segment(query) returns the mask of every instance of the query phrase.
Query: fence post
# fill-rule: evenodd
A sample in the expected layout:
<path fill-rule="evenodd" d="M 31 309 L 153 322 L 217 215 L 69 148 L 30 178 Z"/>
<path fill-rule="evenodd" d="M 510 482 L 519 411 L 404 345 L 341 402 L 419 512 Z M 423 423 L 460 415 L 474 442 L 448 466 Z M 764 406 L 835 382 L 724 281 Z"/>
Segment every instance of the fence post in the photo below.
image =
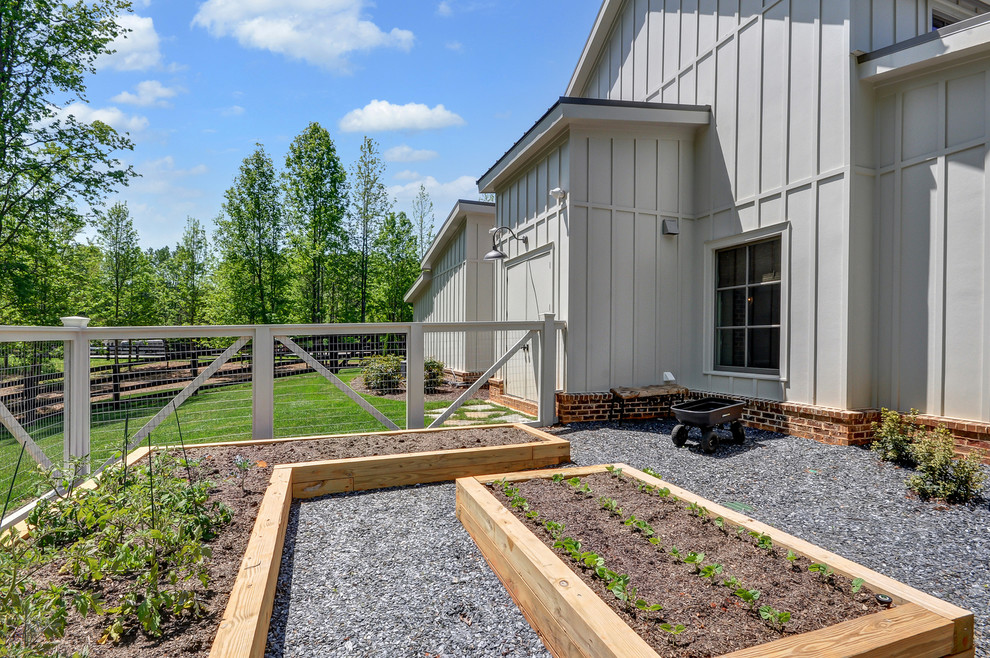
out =
<path fill-rule="evenodd" d="M 254 329 L 252 345 L 252 408 L 253 428 L 252 435 L 255 440 L 268 439 L 274 439 L 274 342 L 270 326 L 259 326 Z"/>
<path fill-rule="evenodd" d="M 539 426 L 552 426 L 556 421 L 556 360 L 557 354 L 555 313 L 543 313 L 543 326 L 541 334 L 541 362 L 539 388 Z"/>
<path fill-rule="evenodd" d="M 64 409 L 63 458 L 66 462 L 71 459 L 79 459 L 83 461 L 79 475 L 87 475 L 90 470 L 90 427 L 91 415 L 90 382 L 90 363 L 89 342 L 83 330 L 88 326 L 89 318 L 76 316 L 61 318 L 63 325 L 77 330 L 74 339 L 64 341 Z"/>
<path fill-rule="evenodd" d="M 412 323 L 407 334 L 406 349 L 406 403 L 407 407 L 406 422 L 406 429 L 419 429 L 424 427 L 424 388 L 425 334 L 422 323 Z"/>

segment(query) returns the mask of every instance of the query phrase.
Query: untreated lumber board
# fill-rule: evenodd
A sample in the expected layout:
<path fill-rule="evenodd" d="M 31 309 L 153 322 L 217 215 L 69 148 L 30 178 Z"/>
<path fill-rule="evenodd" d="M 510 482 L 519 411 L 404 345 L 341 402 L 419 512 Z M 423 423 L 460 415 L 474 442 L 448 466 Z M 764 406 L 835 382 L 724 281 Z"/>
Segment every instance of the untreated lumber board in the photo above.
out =
<path fill-rule="evenodd" d="M 263 658 L 266 649 L 268 629 L 274 601 L 275 591 L 292 497 L 292 468 L 276 467 L 259 509 L 255 524 L 237 577 L 210 653 L 210 658 Z"/>
<path fill-rule="evenodd" d="M 553 619 L 554 623 L 541 629 L 544 640 L 564 637 L 568 643 L 554 644 L 552 651 L 561 656 L 591 656 L 603 658 L 614 658 L 635 656 L 644 658 L 657 655 L 645 641 L 625 624 L 591 588 L 582 581 L 541 541 L 534 535 L 479 482 L 471 477 L 457 480 L 457 506 L 459 518 L 471 518 L 475 522 L 469 531 L 481 532 L 496 549 L 485 557 L 507 573 L 512 569 L 532 590 L 533 595 L 545 608 L 545 613 L 535 606 L 528 606 L 527 613 L 530 619 Z M 526 599 L 519 597 L 517 604 Z"/>
<path fill-rule="evenodd" d="M 869 658 L 968 658 L 973 656 L 973 613 L 938 599 L 835 554 L 623 464 L 613 464 L 626 476 L 668 489 L 682 501 L 697 503 L 731 524 L 771 535 L 776 546 L 790 549 L 851 578 L 862 578 L 872 590 L 890 595 L 896 603 L 894 608 L 809 633 L 789 637 L 728 655 L 734 658 L 780 658 L 806 655 Z M 483 486 L 496 480 L 520 481 L 562 474 L 572 478 L 606 471 L 607 465 L 497 474 L 457 480 L 457 514 L 487 559 L 508 589 L 528 619 L 558 656 L 611 655 L 657 655 L 651 650 L 647 653 L 602 653 L 603 649 L 586 644 L 584 635 L 574 635 L 571 629 L 602 613 L 592 606 L 579 605 L 566 612 L 555 601 L 561 596 L 553 581 L 567 578 L 560 570 L 569 568 Z M 528 555 L 523 548 L 535 541 L 551 555 L 553 564 L 534 547 L 531 554 L 537 556 L 529 566 L 522 563 Z M 558 638 L 563 627 L 565 636 L 581 646 L 568 646 Z M 525 587 L 517 586 L 512 577 L 525 579 Z M 586 620 L 562 618 L 562 614 Z M 623 628 L 634 634 L 620 619 Z M 592 593 L 598 603 L 605 604 Z"/>

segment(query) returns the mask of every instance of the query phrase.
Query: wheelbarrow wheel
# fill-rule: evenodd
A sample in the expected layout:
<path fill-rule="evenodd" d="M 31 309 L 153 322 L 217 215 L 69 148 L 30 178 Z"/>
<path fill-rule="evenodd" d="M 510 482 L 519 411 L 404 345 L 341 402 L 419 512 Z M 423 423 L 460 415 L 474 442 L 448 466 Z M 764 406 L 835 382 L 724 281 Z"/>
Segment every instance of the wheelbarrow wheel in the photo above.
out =
<path fill-rule="evenodd" d="M 673 429 L 671 435 L 671 439 L 674 445 L 679 448 L 684 446 L 688 437 L 688 427 L 679 423 Z"/>
<path fill-rule="evenodd" d="M 719 438 L 713 427 L 706 427 L 702 428 L 701 447 L 705 453 L 715 453 L 719 446 Z"/>
<path fill-rule="evenodd" d="M 745 442 L 746 438 L 745 432 L 744 428 L 740 422 L 736 421 L 730 424 L 730 429 L 734 442 L 741 444 Z"/>

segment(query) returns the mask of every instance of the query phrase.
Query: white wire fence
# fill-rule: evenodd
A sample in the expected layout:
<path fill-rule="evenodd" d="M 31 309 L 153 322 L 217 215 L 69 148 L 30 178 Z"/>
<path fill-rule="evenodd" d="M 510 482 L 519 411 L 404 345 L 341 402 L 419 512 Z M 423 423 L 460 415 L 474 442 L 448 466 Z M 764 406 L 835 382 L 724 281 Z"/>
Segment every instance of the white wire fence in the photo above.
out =
<path fill-rule="evenodd" d="M 36 496 L 41 479 L 38 468 L 58 468 L 71 459 L 83 463 L 90 474 L 142 444 L 153 446 L 369 432 L 504 422 L 553 423 L 557 344 L 562 325 L 549 316 L 543 322 L 502 323 L 121 328 L 0 327 L 0 495 L 8 513 Z M 1 520 L 4 527 L 25 517 L 24 509 Z M 552 345 L 550 363 L 541 358 L 547 341 Z"/>

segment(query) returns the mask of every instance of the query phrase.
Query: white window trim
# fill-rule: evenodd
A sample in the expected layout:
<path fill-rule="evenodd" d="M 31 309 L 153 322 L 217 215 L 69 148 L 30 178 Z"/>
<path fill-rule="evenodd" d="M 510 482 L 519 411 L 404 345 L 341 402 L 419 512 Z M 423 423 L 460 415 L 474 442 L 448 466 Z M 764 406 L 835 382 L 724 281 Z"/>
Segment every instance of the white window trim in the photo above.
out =
<path fill-rule="evenodd" d="M 953 3 L 942 0 L 929 0 L 928 19 L 929 30 L 931 29 L 933 14 L 937 12 L 956 21 L 960 21 L 972 18 L 977 14 Z"/>
<path fill-rule="evenodd" d="M 789 377 L 789 348 L 790 342 L 789 323 L 790 273 L 790 241 L 791 225 L 789 221 L 719 239 L 704 242 L 705 288 L 704 372 L 705 376 L 721 376 L 742 379 L 772 381 L 786 383 Z M 719 370 L 715 365 L 714 351 L 715 333 L 715 255 L 717 251 L 775 238 L 779 237 L 781 241 L 781 307 L 780 330 L 780 360 L 779 373 L 775 375 L 732 370 Z"/>

